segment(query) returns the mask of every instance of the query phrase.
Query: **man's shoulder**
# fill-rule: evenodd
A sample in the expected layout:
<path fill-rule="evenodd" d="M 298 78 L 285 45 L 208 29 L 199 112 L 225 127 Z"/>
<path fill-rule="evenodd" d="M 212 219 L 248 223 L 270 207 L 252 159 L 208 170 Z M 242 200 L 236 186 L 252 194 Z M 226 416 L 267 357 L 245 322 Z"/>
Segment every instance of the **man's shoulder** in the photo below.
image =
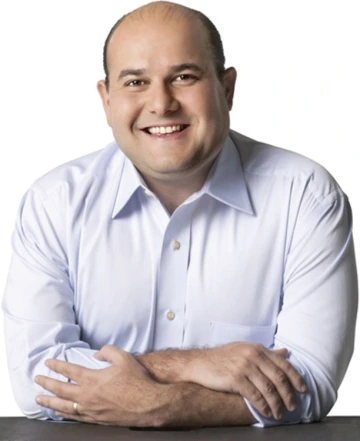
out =
<path fill-rule="evenodd" d="M 43 197 L 48 197 L 56 191 L 66 186 L 71 189 L 86 187 L 95 182 L 100 182 L 115 170 L 120 168 L 125 156 L 118 147 L 116 143 L 112 142 L 103 148 L 60 165 L 45 174 L 36 180 L 30 188 L 30 191 L 36 191 L 42 193 Z"/>
<path fill-rule="evenodd" d="M 241 156 L 244 169 L 245 172 L 267 175 L 282 176 L 308 176 L 315 172 L 329 175 L 325 168 L 315 161 L 307 157 L 295 152 L 269 144 L 252 139 L 234 131 L 230 131 L 230 136 L 237 148 Z"/>
<path fill-rule="evenodd" d="M 314 192 L 319 194 L 319 196 L 328 194 L 334 191 L 342 193 L 341 189 L 332 175 L 321 165 L 315 161 L 298 153 L 268 144 L 254 140 L 234 131 L 230 131 L 230 137 L 234 143 L 240 155 L 245 176 L 249 178 L 269 180 L 267 179 L 286 181 L 291 185 L 298 183 L 302 186 L 309 185 Z"/>

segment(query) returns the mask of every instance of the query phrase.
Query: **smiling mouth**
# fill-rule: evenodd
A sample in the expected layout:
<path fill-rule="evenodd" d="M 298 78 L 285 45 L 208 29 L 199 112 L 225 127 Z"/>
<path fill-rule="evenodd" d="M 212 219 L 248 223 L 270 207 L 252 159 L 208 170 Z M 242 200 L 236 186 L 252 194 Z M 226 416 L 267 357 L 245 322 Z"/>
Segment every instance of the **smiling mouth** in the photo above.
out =
<path fill-rule="evenodd" d="M 176 125 L 162 126 L 154 126 L 143 129 L 145 132 L 151 135 L 158 135 L 156 136 L 163 135 L 169 135 L 169 134 L 181 132 L 186 129 L 189 125 L 187 124 L 179 124 L 181 125 L 174 124 Z"/>

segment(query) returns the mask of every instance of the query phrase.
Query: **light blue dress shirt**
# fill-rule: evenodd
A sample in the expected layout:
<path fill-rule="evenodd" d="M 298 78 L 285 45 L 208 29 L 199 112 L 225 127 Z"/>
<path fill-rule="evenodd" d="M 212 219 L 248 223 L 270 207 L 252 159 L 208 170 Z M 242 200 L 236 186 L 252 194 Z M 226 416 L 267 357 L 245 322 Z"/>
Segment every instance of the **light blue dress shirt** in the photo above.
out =
<path fill-rule="evenodd" d="M 139 174 L 115 143 L 104 149 L 61 166 L 39 179 L 30 189 L 22 200 L 13 237 L 13 256 L 3 303 L 9 368 L 15 397 L 22 411 L 31 418 L 56 418 L 52 411 L 39 407 L 34 400 L 36 395 L 44 391 L 31 380 L 37 373 L 64 379 L 44 366 L 44 360 L 53 357 L 96 369 L 107 365 L 93 358 L 94 351 L 110 343 L 130 352 L 140 353 L 170 348 L 213 347 L 235 341 L 258 342 L 269 348 L 285 347 L 290 351 L 289 360 L 305 378 L 309 392 L 297 396 L 298 406 L 295 412 L 284 412 L 280 422 L 262 417 L 247 403 L 262 427 L 282 423 L 310 422 L 325 416 L 333 405 L 353 351 L 357 303 L 357 280 L 352 235 L 351 212 L 347 198 L 333 178 L 318 164 L 297 154 L 253 141 L 231 131 L 229 136 L 202 189 L 190 197 L 170 216 L 154 194 L 146 188 Z"/>

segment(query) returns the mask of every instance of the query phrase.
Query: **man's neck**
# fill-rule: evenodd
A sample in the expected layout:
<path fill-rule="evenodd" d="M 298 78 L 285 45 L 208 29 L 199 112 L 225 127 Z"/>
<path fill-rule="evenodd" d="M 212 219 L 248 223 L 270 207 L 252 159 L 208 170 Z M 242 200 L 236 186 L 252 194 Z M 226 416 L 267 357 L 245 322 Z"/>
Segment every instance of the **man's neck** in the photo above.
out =
<path fill-rule="evenodd" d="M 201 174 L 191 175 L 177 179 L 167 180 L 159 180 L 152 178 L 144 178 L 145 181 L 149 188 L 159 199 L 170 215 L 186 200 L 193 194 L 201 189 L 205 182 L 211 167 L 210 165 Z"/>

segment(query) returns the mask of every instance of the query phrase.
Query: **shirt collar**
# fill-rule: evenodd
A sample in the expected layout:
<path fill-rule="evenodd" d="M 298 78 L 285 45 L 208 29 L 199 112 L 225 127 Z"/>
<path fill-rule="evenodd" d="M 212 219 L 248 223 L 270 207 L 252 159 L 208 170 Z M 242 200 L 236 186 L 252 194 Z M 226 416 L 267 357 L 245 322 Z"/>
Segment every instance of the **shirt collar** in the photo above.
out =
<path fill-rule="evenodd" d="M 205 192 L 214 198 L 234 208 L 252 215 L 256 214 L 252 206 L 246 182 L 239 152 L 231 138 L 228 136 L 206 184 L 204 187 Z"/>
<path fill-rule="evenodd" d="M 197 194 L 198 198 L 201 194 L 207 194 L 223 203 L 241 211 L 254 215 L 254 211 L 250 199 L 244 175 L 240 154 L 231 138 L 227 137 L 223 147 L 203 187 Z M 139 187 L 146 188 L 145 183 L 136 169 L 129 159 L 125 157 L 122 170 L 112 215 L 113 219 L 122 210 Z"/>
<path fill-rule="evenodd" d="M 134 166 L 129 159 L 125 155 L 122 170 L 120 174 L 119 184 L 112 214 L 112 218 L 115 218 L 118 213 L 120 213 L 130 199 L 139 187 L 146 187 L 140 175 Z"/>

